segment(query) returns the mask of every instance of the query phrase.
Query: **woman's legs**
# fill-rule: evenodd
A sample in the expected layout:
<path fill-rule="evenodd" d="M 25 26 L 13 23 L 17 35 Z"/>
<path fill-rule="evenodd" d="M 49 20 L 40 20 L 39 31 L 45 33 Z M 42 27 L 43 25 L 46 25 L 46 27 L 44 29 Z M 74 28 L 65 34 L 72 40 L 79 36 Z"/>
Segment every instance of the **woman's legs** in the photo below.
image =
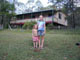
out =
<path fill-rule="evenodd" d="M 41 48 L 43 48 L 44 42 L 44 36 L 41 36 Z"/>
<path fill-rule="evenodd" d="M 40 49 L 40 36 L 38 36 L 39 46 Z"/>

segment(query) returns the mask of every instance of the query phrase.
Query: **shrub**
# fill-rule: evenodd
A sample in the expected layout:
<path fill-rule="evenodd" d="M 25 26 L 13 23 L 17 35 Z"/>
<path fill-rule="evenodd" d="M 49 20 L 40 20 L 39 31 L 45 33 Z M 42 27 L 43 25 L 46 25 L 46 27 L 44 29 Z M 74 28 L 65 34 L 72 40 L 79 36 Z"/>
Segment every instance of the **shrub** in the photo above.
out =
<path fill-rule="evenodd" d="M 34 24 L 36 24 L 36 22 L 28 22 L 24 23 L 24 24 L 22 28 L 25 29 L 32 29 Z"/>

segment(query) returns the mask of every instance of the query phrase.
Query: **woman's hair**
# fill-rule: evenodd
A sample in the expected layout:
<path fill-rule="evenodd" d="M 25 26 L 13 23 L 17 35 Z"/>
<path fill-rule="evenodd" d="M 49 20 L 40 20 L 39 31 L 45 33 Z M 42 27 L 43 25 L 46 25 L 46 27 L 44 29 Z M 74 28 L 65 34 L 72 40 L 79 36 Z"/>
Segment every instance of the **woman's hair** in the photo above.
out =
<path fill-rule="evenodd" d="M 43 17 L 43 15 L 38 16 L 41 17 Z"/>

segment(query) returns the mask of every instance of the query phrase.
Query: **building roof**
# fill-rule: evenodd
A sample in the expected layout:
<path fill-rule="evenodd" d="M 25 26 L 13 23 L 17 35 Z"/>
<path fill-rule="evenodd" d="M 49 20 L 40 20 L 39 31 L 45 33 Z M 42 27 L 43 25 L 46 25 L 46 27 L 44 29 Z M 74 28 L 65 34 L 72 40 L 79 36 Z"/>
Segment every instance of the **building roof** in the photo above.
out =
<path fill-rule="evenodd" d="M 52 12 L 53 11 L 53 12 L 57 12 L 57 10 L 48 9 L 48 10 L 40 10 L 40 11 L 35 11 L 35 12 L 28 12 L 29 13 L 17 14 L 17 17 L 18 15 L 25 15 L 25 14 L 35 14 L 35 13 L 42 13 L 42 12 Z M 58 10 L 59 11 L 59 10 Z"/>

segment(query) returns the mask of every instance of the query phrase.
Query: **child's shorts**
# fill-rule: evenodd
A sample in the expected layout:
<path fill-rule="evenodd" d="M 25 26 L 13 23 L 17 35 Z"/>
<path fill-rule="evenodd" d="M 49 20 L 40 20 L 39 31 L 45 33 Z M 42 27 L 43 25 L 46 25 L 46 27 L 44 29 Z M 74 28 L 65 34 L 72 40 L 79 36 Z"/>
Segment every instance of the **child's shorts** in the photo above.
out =
<path fill-rule="evenodd" d="M 32 38 L 34 42 L 38 41 L 38 36 L 36 36 L 32 37 Z"/>
<path fill-rule="evenodd" d="M 38 30 L 38 36 L 44 36 L 45 34 L 44 35 L 44 30 Z"/>

